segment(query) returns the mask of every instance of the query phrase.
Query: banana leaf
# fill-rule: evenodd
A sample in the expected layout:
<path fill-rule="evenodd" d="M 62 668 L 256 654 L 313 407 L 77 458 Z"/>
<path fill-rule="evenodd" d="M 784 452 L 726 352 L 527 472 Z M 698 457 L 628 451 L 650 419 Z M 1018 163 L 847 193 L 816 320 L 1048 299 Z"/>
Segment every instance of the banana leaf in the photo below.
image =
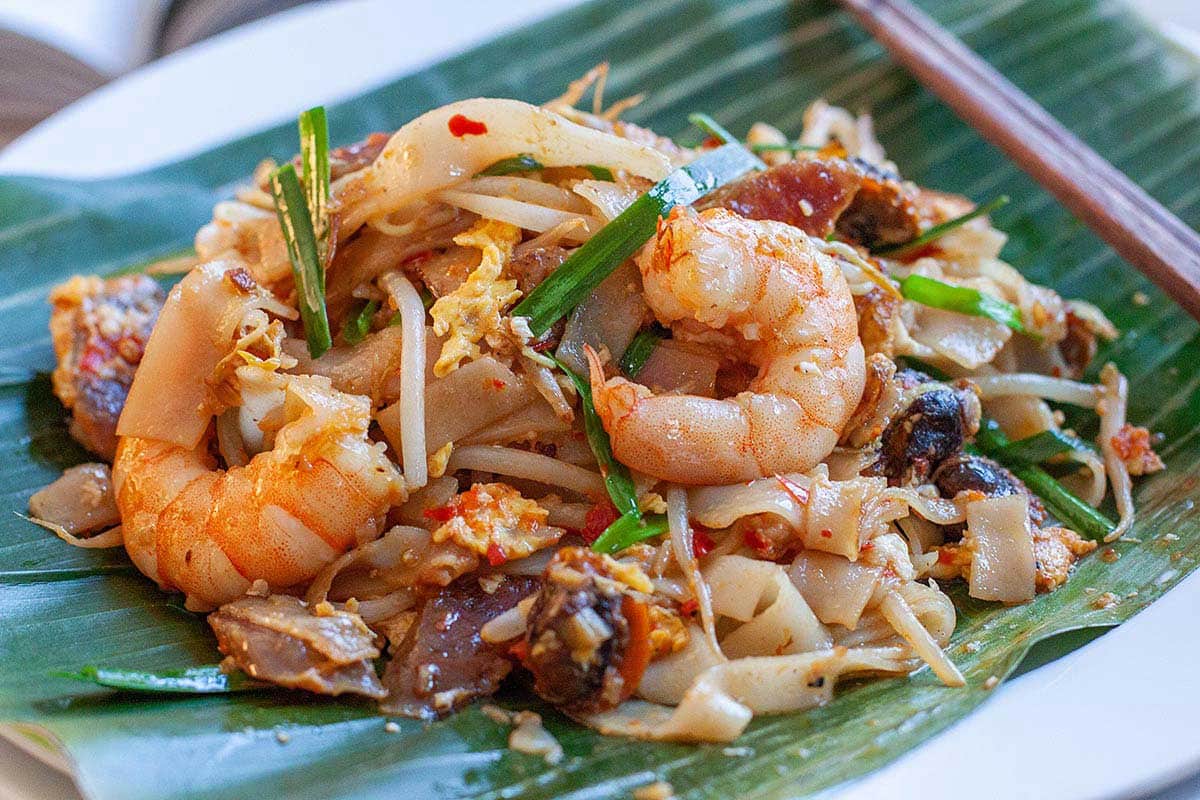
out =
<path fill-rule="evenodd" d="M 1062 632 L 1120 624 L 1177 583 L 1200 557 L 1200 518 L 1193 512 L 1200 459 L 1200 333 L 1195 323 L 881 53 L 880 49 L 829 3 L 776 0 L 631 3 L 596 0 L 330 109 L 332 141 L 342 143 L 397 126 L 427 108 L 466 96 L 512 96 L 540 103 L 600 60 L 610 60 L 609 97 L 650 92 L 630 118 L 672 135 L 685 132 L 689 112 L 707 111 L 737 134 L 761 118 L 795 134 L 805 105 L 817 95 L 854 109 L 871 109 L 888 153 L 914 180 L 981 200 L 1007 193 L 1014 201 L 994 217 L 1011 236 L 1004 255 L 1030 278 L 1099 304 L 1126 333 L 1099 355 L 1117 362 L 1135 387 L 1129 417 L 1164 434 L 1167 471 L 1138 484 L 1139 522 L 1114 563 L 1088 557 L 1065 588 L 1021 607 L 1003 608 L 971 601 L 958 591 L 960 622 L 950 651 L 969 681 L 965 689 L 944 688 L 928 673 L 851 687 L 821 710 L 756 720 L 740 742 L 751 754 L 730 759 L 716 747 L 637 743 L 600 737 L 539 706 L 520 685 L 505 691 L 503 704 L 540 709 L 566 751 L 558 765 L 506 749 L 506 732 L 473 709 L 432 725 L 404 721 L 391 733 L 370 704 L 265 691 L 196 696 L 123 694 L 58 676 L 94 665 L 141 670 L 181 669 L 218 660 L 204 622 L 137 574 L 119 551 L 76 551 L 12 514 L 0 515 L 0 718 L 65 747 L 86 794 L 98 798 L 627 797 L 633 788 L 661 778 L 683 798 L 776 798 L 809 796 L 888 762 L 963 717 L 990 696 L 983 683 L 1009 675 L 1033 644 Z M 296 148 L 294 127 L 289 123 L 144 174 L 85 183 L 29 177 L 0 177 L 0 507 L 22 511 L 31 493 L 86 456 L 70 439 L 46 374 L 53 364 L 44 299 L 52 284 L 75 272 L 109 273 L 185 247 L 212 206 L 263 157 L 288 158 Z M 1192 226 L 1200 223 L 1200 70 L 1193 59 L 1169 45 L 1117 2 L 1084 0 L 926 0 L 920 4 Z M 1042 648 L 1041 660 L 1089 637 L 1078 635 Z M 1114 606 L 1093 603 L 1100 591 L 1120 598 Z"/>

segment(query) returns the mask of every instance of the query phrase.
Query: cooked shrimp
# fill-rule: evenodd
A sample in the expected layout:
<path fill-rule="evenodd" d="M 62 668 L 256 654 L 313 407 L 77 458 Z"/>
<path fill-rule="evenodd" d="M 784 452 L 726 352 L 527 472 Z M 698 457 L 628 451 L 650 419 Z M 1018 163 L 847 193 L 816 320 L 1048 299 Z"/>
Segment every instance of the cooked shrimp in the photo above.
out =
<path fill-rule="evenodd" d="M 276 589 L 305 583 L 343 551 L 377 537 L 383 529 L 387 510 L 402 492 L 399 478 L 382 445 L 368 440 L 369 399 L 335 391 L 326 377 L 279 374 L 278 342 L 283 330 L 278 322 L 269 324 L 260 307 L 271 307 L 271 297 L 219 263 L 195 269 L 169 296 L 150 340 L 119 427 L 120 440 L 113 470 L 117 505 L 122 517 L 127 552 L 140 570 L 163 586 L 185 592 L 189 609 L 211 608 L 235 599 L 260 578 Z M 245 465 L 222 468 L 211 448 L 213 414 L 231 421 L 250 457 Z M 153 413 L 182 407 L 192 412 L 167 428 Z"/>
<path fill-rule="evenodd" d="M 859 402 L 865 379 L 864 357 L 849 287 L 836 263 L 812 246 L 804 233 L 780 222 L 747 220 L 721 208 L 698 213 L 678 207 L 661 226 L 656 241 L 640 258 L 646 300 L 658 319 L 679 334 L 728 341 L 759 371 L 747 390 L 723 400 L 687 395 L 654 395 L 645 387 L 618 377 L 605 382 L 598 359 L 591 357 L 591 378 L 596 409 L 609 435 L 617 459 L 632 468 L 664 480 L 688 484 L 727 484 L 777 473 L 808 470 L 832 452 L 842 428 Z"/>

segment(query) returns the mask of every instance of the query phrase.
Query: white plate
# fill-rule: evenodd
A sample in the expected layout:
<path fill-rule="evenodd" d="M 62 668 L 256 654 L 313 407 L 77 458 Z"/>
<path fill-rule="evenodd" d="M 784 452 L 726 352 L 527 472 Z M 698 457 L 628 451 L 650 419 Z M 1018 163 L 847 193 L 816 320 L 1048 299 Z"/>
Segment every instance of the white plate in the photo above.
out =
<path fill-rule="evenodd" d="M 491 0 L 440 0 L 436 15 L 424 4 L 351 0 L 298 9 L 259 25 L 227 34 L 176 54 L 113 83 L 56 115 L 0 153 L 0 172 L 26 172 L 81 177 L 120 174 L 182 157 L 295 115 L 299 109 L 353 95 L 557 9 L 572 4 L 572 0 L 524 0 L 520 7 Z M 1193 617 L 1200 601 L 1200 573 L 1122 627 L 1070 655 L 1001 687 L 981 709 L 922 747 L 839 793 L 856 800 L 921 796 L 925 800 L 1000 798 L 1056 798 L 1062 800 L 1143 796 L 1200 769 L 1200 737 L 1194 732 L 1200 709 L 1193 665 L 1200 663 L 1200 640 Z M 10 748 L 0 748 L 0 798 L 61 797 L 61 787 L 37 794 L 42 765 Z M 302 76 L 281 83 L 262 63 L 262 54 L 283 50 L 324 55 L 295 61 Z M 1195 784 L 1175 798 L 1200 796 Z M 387 36 L 363 36 L 369 30 L 389 32 Z"/>

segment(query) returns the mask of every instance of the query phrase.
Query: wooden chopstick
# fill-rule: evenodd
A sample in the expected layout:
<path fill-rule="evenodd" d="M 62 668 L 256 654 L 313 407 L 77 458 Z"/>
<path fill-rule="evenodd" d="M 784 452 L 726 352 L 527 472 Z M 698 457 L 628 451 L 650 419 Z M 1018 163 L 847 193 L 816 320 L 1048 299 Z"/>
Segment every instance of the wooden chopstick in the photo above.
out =
<path fill-rule="evenodd" d="M 1042 108 L 945 29 L 906 0 L 838 0 L 891 55 L 956 112 L 1051 193 L 1119 253 L 1196 318 L 1200 320 L 1200 236 L 1057 121 Z"/>

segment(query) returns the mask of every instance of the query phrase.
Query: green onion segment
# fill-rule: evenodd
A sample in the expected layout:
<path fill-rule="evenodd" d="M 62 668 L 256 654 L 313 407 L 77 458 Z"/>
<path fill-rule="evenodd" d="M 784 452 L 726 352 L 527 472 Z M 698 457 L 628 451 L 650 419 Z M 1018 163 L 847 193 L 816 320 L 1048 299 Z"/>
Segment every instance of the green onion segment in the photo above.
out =
<path fill-rule="evenodd" d="M 634 338 L 622 355 L 618 362 L 618 367 L 622 374 L 630 378 L 636 377 L 660 342 L 666 337 L 666 331 L 656 325 L 649 328 L 641 330 Z"/>
<path fill-rule="evenodd" d="M 321 263 L 325 264 L 327 260 L 330 229 L 328 206 L 330 193 L 330 170 L 327 117 L 324 107 L 314 107 L 300 114 L 298 120 L 303 185 L 305 197 Z"/>
<path fill-rule="evenodd" d="M 583 166 L 592 176 L 596 180 L 611 182 L 615 180 L 613 172 L 609 169 L 605 167 L 596 165 L 589 164 Z"/>
<path fill-rule="evenodd" d="M 560 361 L 554 359 L 557 365 L 571 381 L 580 397 L 587 439 L 600 467 L 609 496 L 619 513 L 639 515 L 636 488 L 625 466 L 616 460 L 612 452 L 610 440 L 595 410 L 589 383 Z"/>
<path fill-rule="evenodd" d="M 559 268 L 522 300 L 512 311 L 513 316 L 527 316 L 532 333 L 539 336 L 567 314 L 624 261 L 635 253 L 655 232 L 659 219 L 666 216 L 674 206 L 689 205 L 720 186 L 728 183 L 757 168 L 761 162 L 739 144 L 728 144 L 707 152 L 689 164 L 674 171 L 654 186 L 574 252 Z"/>
<path fill-rule="evenodd" d="M 543 166 L 535 157 L 529 154 L 518 154 L 518 155 L 502 159 L 494 163 L 480 172 L 476 173 L 475 177 L 490 176 L 501 176 L 516 173 L 543 170 Z"/>
<path fill-rule="evenodd" d="M 1019 309 L 1015 305 L 973 288 L 953 285 L 917 274 L 912 274 L 900 281 L 900 290 L 905 298 L 924 305 L 967 315 L 989 318 L 1022 333 L 1029 333 L 1022 322 Z"/>
<path fill-rule="evenodd" d="M 305 197 L 294 167 L 290 162 L 275 170 L 270 177 L 272 195 L 293 271 L 299 308 L 310 355 L 315 359 L 331 348 L 332 342 L 325 301 L 325 285 L 324 270 Z"/>
<path fill-rule="evenodd" d="M 1007 204 L 1010 198 L 1006 195 L 1002 195 L 989 202 L 967 213 L 955 218 L 933 226 L 910 241 L 876 248 L 872 251 L 872 255 L 886 255 L 890 257 L 902 256 L 932 242 L 951 231 L 976 218 L 989 214 Z"/>
<path fill-rule="evenodd" d="M 794 153 L 798 151 L 818 151 L 822 148 L 811 145 L 804 145 L 797 141 L 790 141 L 785 143 L 758 143 L 749 145 L 749 149 L 753 152 L 757 154 L 772 152 L 789 152 Z"/>
<path fill-rule="evenodd" d="M 362 342 L 369 332 L 371 321 L 380 308 L 379 301 L 371 300 L 363 303 L 359 309 L 348 317 L 343 326 L 342 337 L 347 344 L 356 345 Z"/>
<path fill-rule="evenodd" d="M 1091 449 L 1083 441 L 1057 430 L 1045 430 L 1026 438 L 1011 442 L 1001 449 L 1006 460 L 1019 461 L 1031 464 L 1039 464 L 1059 455 L 1085 451 Z"/>
<path fill-rule="evenodd" d="M 975 446 L 983 453 L 1007 467 L 1037 495 L 1060 521 L 1086 538 L 1101 541 L 1115 528 L 1115 524 L 1097 510 L 1072 493 L 1039 466 L 1011 458 L 1004 453 L 1010 442 L 995 421 L 985 419 L 975 437 Z"/>
<path fill-rule="evenodd" d="M 626 514 L 616 520 L 592 543 L 592 549 L 597 552 L 612 554 L 620 551 L 638 542 L 664 534 L 669 530 L 666 515 L 651 515 L 647 517 Z"/>

